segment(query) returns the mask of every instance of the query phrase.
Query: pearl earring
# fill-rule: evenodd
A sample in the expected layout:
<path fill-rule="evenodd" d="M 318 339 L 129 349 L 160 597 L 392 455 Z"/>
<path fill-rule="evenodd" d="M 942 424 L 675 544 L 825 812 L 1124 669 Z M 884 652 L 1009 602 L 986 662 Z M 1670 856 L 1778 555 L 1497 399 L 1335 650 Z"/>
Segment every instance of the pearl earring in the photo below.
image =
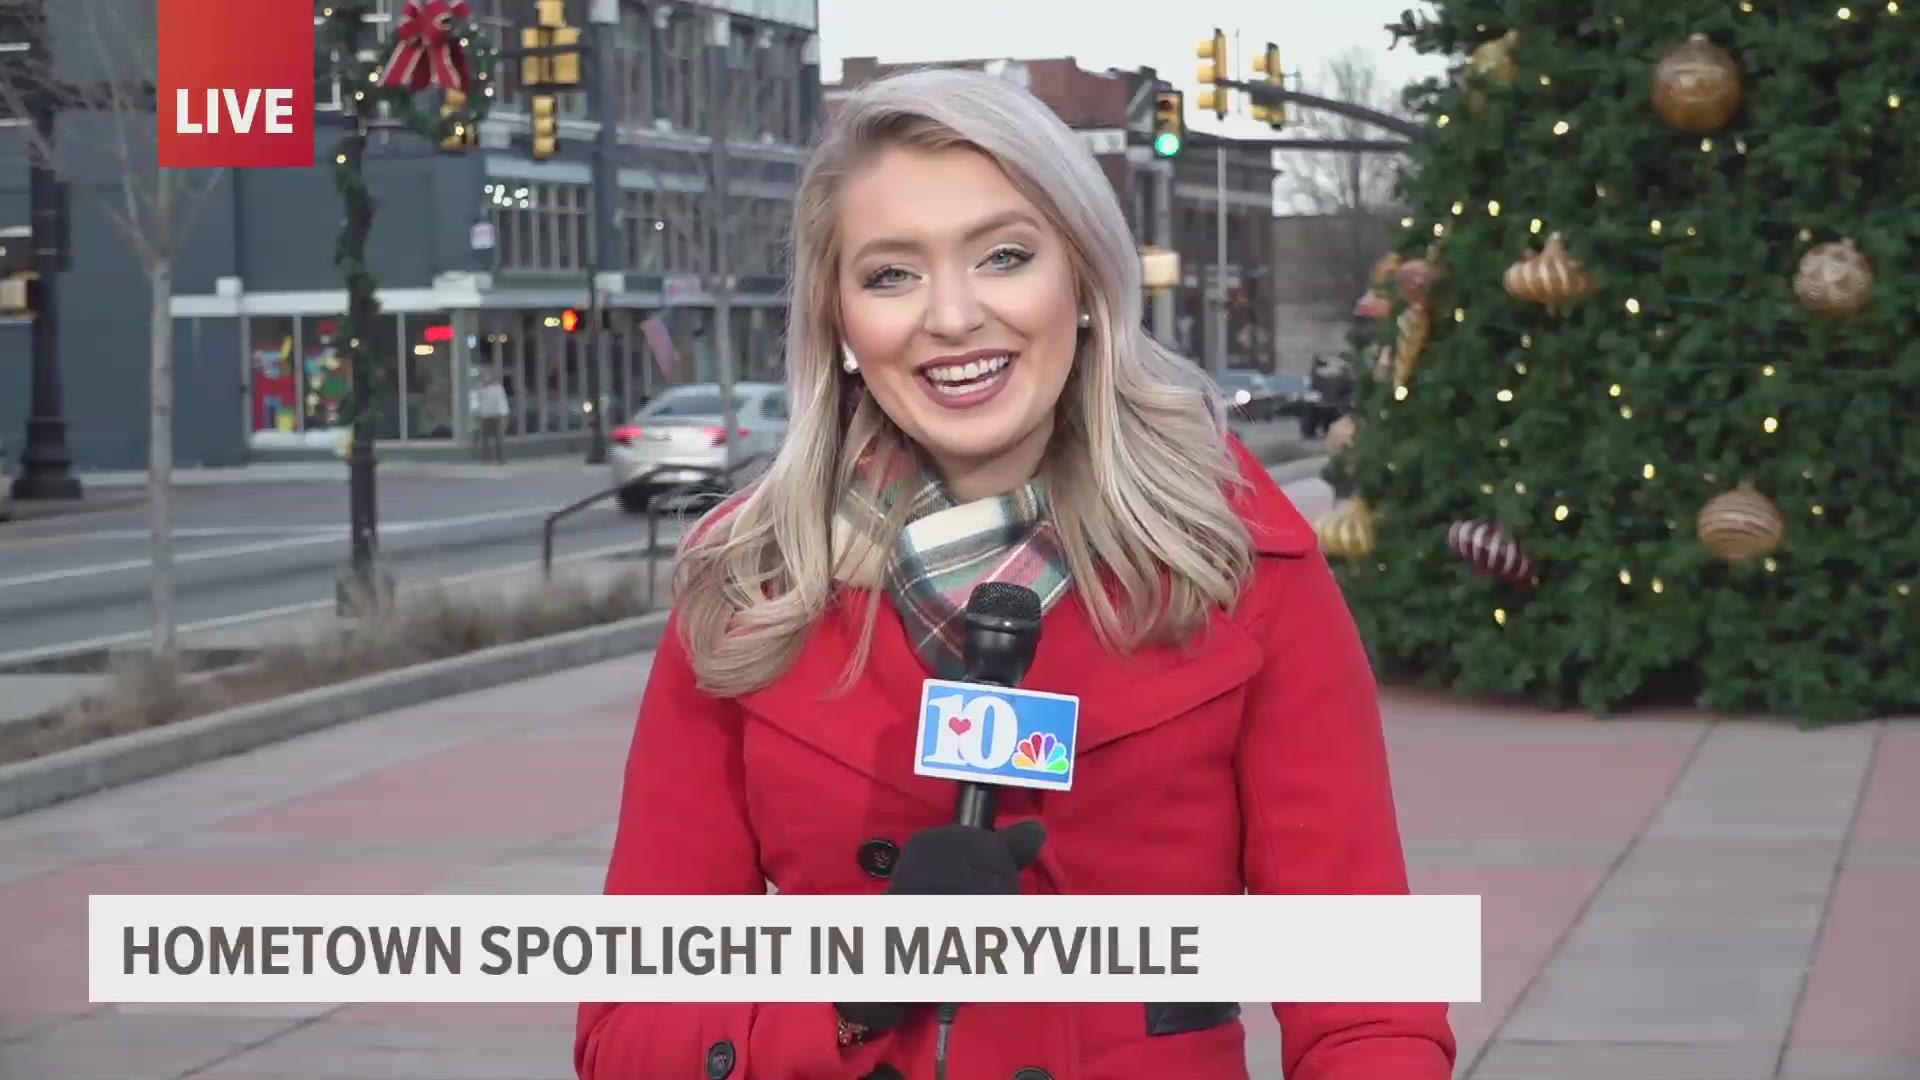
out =
<path fill-rule="evenodd" d="M 1078 315 L 1078 325 L 1082 328 L 1088 328 L 1091 324 L 1091 317 L 1090 313 L 1083 311 Z"/>
<path fill-rule="evenodd" d="M 858 361 L 848 348 L 843 347 L 843 355 L 842 366 L 844 371 L 850 375 L 856 373 L 859 369 Z"/>

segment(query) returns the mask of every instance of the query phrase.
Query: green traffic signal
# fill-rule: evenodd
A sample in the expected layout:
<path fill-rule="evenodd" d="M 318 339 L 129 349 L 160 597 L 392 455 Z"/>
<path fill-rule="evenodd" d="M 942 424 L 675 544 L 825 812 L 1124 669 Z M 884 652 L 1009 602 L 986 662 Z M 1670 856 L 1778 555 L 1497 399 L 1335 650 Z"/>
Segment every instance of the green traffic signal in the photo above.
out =
<path fill-rule="evenodd" d="M 1156 153 L 1162 157 L 1175 157 L 1181 150 L 1181 139 L 1179 135 L 1169 132 L 1164 132 L 1156 136 L 1153 144 Z"/>

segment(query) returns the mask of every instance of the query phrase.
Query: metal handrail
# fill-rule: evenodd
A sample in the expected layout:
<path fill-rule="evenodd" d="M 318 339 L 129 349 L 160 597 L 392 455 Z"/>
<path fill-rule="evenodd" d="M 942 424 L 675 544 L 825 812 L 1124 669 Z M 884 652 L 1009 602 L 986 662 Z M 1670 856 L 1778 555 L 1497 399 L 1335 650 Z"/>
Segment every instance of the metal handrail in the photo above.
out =
<path fill-rule="evenodd" d="M 555 530 L 561 521 L 633 487 L 646 486 L 660 474 L 695 472 L 701 474 L 699 479 L 684 481 L 661 491 L 649 502 L 647 511 L 648 527 L 647 552 L 648 604 L 651 608 L 657 602 L 658 509 L 662 502 L 708 488 L 718 479 L 724 486 L 731 485 L 736 474 L 750 466 L 764 461 L 767 455 L 755 454 L 725 467 L 686 465 L 659 465 L 618 484 L 577 500 L 548 515 L 543 524 L 542 553 L 543 580 L 551 580 L 554 557 Z"/>

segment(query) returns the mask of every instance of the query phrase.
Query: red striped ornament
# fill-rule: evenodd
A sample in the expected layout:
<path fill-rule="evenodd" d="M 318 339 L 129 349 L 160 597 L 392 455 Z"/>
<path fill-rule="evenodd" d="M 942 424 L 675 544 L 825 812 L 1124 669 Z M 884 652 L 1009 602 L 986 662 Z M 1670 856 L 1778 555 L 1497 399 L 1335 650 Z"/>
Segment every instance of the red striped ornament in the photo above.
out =
<path fill-rule="evenodd" d="M 1468 561 L 1476 572 L 1511 583 L 1525 583 L 1532 579 L 1536 568 L 1532 556 L 1509 534 L 1496 523 L 1464 520 L 1455 523 L 1449 528 L 1448 543 L 1454 553 Z"/>

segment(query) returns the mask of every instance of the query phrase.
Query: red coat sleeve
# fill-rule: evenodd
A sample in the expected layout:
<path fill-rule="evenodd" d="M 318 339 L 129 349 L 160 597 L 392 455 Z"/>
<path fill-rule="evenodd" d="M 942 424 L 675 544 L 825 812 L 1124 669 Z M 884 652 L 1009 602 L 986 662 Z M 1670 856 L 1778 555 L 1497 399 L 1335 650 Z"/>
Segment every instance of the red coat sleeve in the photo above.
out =
<path fill-rule="evenodd" d="M 1261 894 L 1406 894 L 1409 886 L 1392 792 L 1377 689 L 1360 637 L 1330 569 L 1316 549 L 1263 567 L 1273 574 L 1265 607 L 1267 664 L 1253 686 L 1237 771 L 1245 832 L 1243 859 L 1249 892 Z M 1282 1030 L 1285 1076 L 1292 1080 L 1450 1080 L 1457 1048 L 1444 1004 L 1274 1004 Z"/>
<path fill-rule="evenodd" d="M 741 711 L 736 704 L 700 691 L 674 619 L 665 630 L 642 701 L 626 768 L 622 801 L 605 889 L 608 894 L 641 895 L 762 894 L 766 885 L 748 815 L 741 749 Z M 843 1073 L 833 1006 L 826 1004 L 685 1004 L 583 1003 L 578 1012 L 574 1065 L 580 1080 L 652 1080 L 657 1077 L 722 1075 L 771 1080 L 823 1080 Z M 724 1073 L 710 1064 L 733 1063 Z"/>

